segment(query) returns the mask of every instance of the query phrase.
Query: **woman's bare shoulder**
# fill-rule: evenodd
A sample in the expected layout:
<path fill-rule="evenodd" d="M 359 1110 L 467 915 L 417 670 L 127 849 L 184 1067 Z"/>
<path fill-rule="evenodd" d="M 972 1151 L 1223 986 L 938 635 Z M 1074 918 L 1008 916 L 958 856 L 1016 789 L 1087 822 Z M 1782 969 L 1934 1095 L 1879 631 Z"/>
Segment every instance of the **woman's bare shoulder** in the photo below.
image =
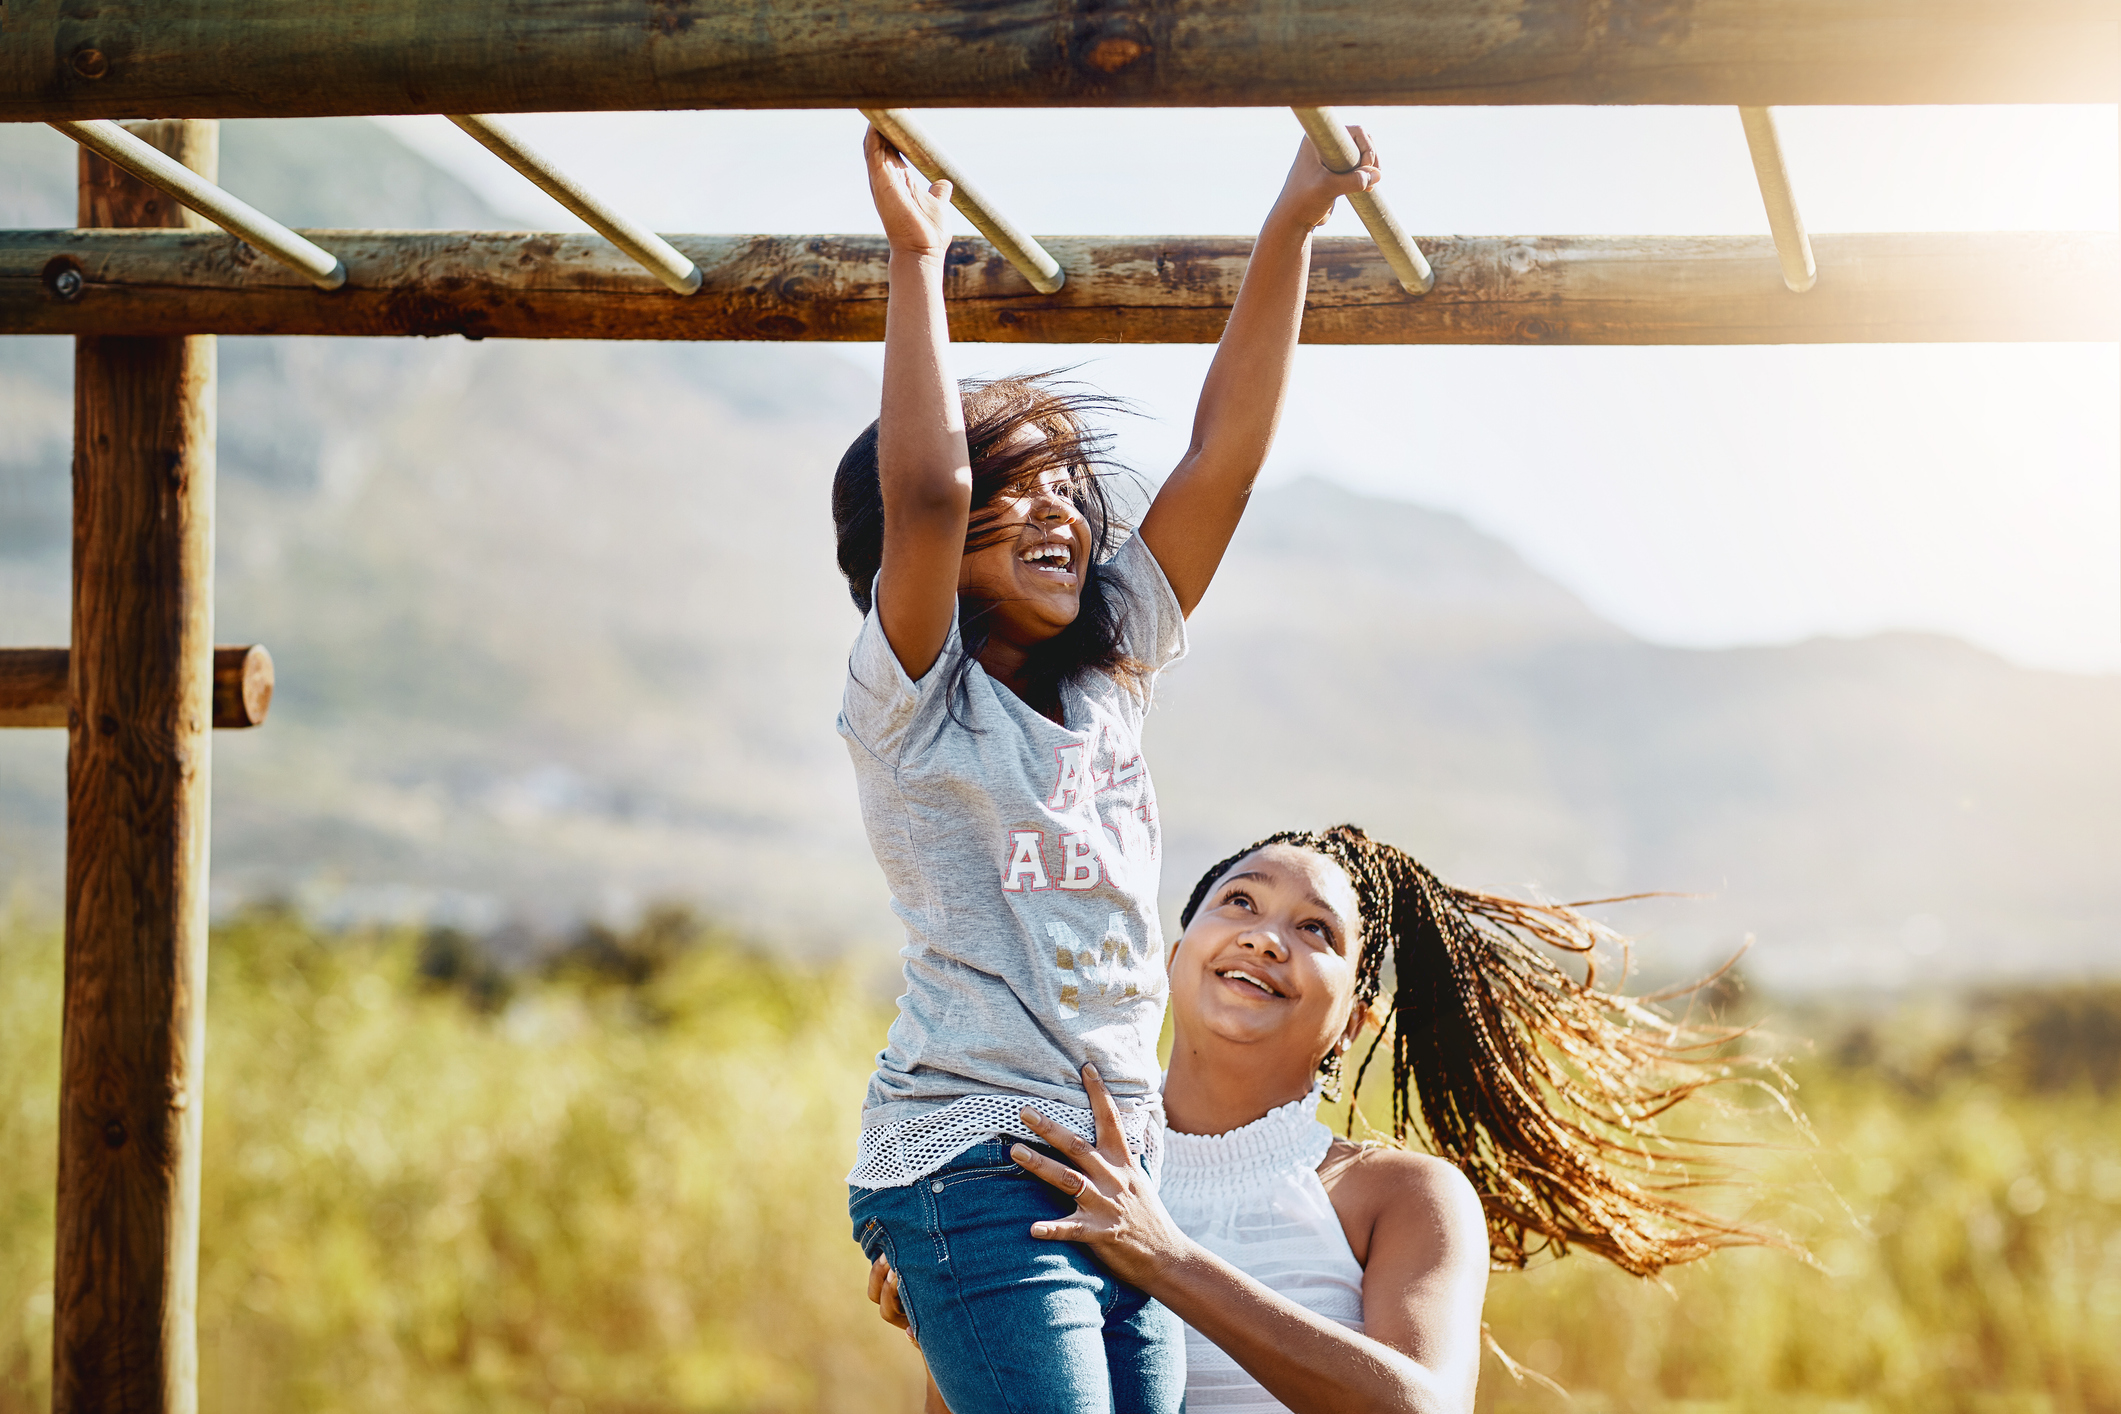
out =
<path fill-rule="evenodd" d="M 1318 1172 L 1359 1260 L 1366 1262 L 1370 1240 L 1381 1225 L 1430 1231 L 1438 1242 L 1447 1246 L 1456 1241 L 1476 1241 L 1485 1249 L 1485 1213 L 1477 1190 L 1456 1166 L 1434 1155 L 1385 1144 L 1358 1144 L 1336 1137 Z"/>
<path fill-rule="evenodd" d="M 1456 1207 L 1470 1202 L 1477 1210 L 1479 1198 L 1471 1182 L 1457 1166 L 1436 1155 L 1387 1144 L 1357 1144 L 1337 1137 L 1324 1165 L 1342 1163 L 1345 1181 L 1375 1195 L 1380 1202 L 1441 1201 Z"/>

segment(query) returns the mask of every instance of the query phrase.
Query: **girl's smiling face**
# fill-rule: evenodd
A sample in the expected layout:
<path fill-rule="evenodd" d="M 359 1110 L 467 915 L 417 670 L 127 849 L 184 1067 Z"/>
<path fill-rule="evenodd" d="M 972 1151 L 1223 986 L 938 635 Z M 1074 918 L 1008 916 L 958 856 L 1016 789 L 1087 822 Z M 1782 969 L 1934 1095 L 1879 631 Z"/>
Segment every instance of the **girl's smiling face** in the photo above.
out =
<path fill-rule="evenodd" d="M 1358 900 L 1352 881 L 1338 864 L 1313 851 L 1285 843 L 1271 845 L 1239 860 L 1214 884 L 1171 954 L 1171 1003 L 1180 1045 L 1209 1041 L 1288 1048 L 1290 1062 L 1308 1072 L 1331 1050 L 1344 1045 L 1359 1027 L 1353 1000 L 1361 939 Z"/>
<path fill-rule="evenodd" d="M 1089 529 L 1073 500 L 1074 472 L 1050 466 L 1023 484 L 1004 492 L 974 515 L 970 538 L 981 547 L 966 552 L 960 565 L 959 594 L 993 607 L 987 621 L 992 635 L 1023 646 L 1047 640 L 1071 625 L 1080 613 L 1082 584 L 1091 547 Z M 1042 437 L 1034 426 L 1022 429 L 1010 443 Z"/>

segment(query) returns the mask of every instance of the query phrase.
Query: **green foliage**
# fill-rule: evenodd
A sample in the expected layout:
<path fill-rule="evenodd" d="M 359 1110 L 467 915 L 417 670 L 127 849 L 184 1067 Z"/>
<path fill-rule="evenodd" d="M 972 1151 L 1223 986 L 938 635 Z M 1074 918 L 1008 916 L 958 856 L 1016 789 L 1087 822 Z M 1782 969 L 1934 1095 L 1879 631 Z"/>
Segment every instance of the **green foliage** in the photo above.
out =
<path fill-rule="evenodd" d="M 663 957 L 624 986 L 563 963 L 554 979 L 523 978 L 499 1005 L 479 968 L 436 979 L 433 941 L 404 936 L 322 941 L 288 916 L 264 912 L 216 933 L 212 951 L 200 1299 L 202 1409 L 296 1411 L 864 1410 L 918 1405 L 918 1369 L 903 1338 L 877 1321 L 861 1290 L 866 1267 L 846 1231 L 844 1182 L 863 1089 L 885 1018 L 847 977 L 780 966 L 665 914 L 618 942 L 620 953 Z M 17 928 L 0 936 L 0 1136 L 10 1152 L 0 1196 L 0 1410 L 42 1409 L 48 1399 L 51 1213 L 59 1004 L 58 940 Z"/>
<path fill-rule="evenodd" d="M 0 911 L 0 1153 L 8 1157 L 0 1166 L 0 1410 L 43 1409 L 48 1405 L 54 1184 L 56 1169 L 57 1091 L 61 1013 L 60 952 L 57 933 L 17 927 Z"/>
<path fill-rule="evenodd" d="M 1864 1019 L 1844 1027 L 1834 1049 L 1841 1069 L 1874 1071 L 1912 1094 L 1926 1096 L 1979 1077 L 2025 1093 L 2056 1094 L 2082 1090 L 2109 1096 L 2121 1085 L 2121 982 L 2050 989 L 1985 993 L 1961 1000 L 1939 999 L 1906 1008 L 1889 1020 Z"/>
<path fill-rule="evenodd" d="M 630 933 L 584 932 L 542 969 L 505 976 L 462 939 L 395 934 L 325 940 L 284 914 L 260 912 L 217 932 L 213 948 L 200 1307 L 203 1409 L 246 1411 L 910 1410 L 918 1406 L 917 1365 L 862 1297 L 862 1263 L 846 1233 L 843 1184 L 860 1095 L 886 1017 L 847 976 L 779 964 L 680 914 L 655 914 Z M 1884 1020 L 1801 1019 L 1796 1028 L 1835 1038 L 1795 1069 L 1820 1143 L 1755 1150 L 1775 1220 L 1815 1254 L 1817 1266 L 1774 1250 L 1733 1251 L 1644 1284 L 1583 1255 L 1492 1280 L 1487 1313 L 1504 1348 L 1568 1388 L 1578 1411 L 2049 1414 L 2121 1410 L 2121 1102 L 2110 1082 L 2115 991 L 2093 989 L 1903 1007 Z M 43 1410 L 47 1401 L 60 960 L 52 931 L 0 927 L 0 1412 Z M 1481 1404 L 1495 1414 L 1558 1414 L 1570 1404 L 1489 1364 Z"/>

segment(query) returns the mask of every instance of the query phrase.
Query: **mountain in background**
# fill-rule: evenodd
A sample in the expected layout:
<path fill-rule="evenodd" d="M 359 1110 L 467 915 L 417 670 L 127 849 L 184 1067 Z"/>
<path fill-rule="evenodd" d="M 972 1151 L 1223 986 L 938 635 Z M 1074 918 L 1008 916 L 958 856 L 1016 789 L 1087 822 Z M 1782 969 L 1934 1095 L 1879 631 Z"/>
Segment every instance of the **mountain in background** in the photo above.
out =
<path fill-rule="evenodd" d="M 854 614 L 833 565 L 826 488 L 841 449 L 875 413 L 875 380 L 824 346 L 221 340 L 218 640 L 269 644 L 281 684 L 265 729 L 216 735 L 214 871 L 217 904 L 284 895 L 325 918 L 420 917 L 489 932 L 624 915 L 657 898 L 684 898 L 804 949 L 889 949 L 894 935 L 832 722 Z M 1724 651 L 1662 649 L 1630 638 L 1463 520 L 1309 481 L 1260 494 L 1191 633 L 1192 653 L 1164 679 L 1148 736 L 1166 833 L 1167 913 L 1207 863 L 1269 829 L 1349 818 L 1413 849 L 1448 879 L 1570 898 L 1662 888 L 1697 895 L 1614 910 L 1660 973 L 1695 967 L 1755 935 L 1754 974 L 1786 988 L 2109 969 L 2121 923 L 2121 679 L 2024 671 L 1953 640 L 1907 634 Z M 298 226 L 505 227 L 517 224 L 364 119 L 224 124 L 222 178 L 234 192 Z M 64 340 L 0 338 L 0 632 L 12 643 L 63 642 L 67 632 L 69 349 Z M 59 890 L 64 784 L 60 733 L 0 732 L 0 881 L 48 904 Z M 0 126 L 0 224 L 70 224 L 72 151 L 55 133 Z"/>

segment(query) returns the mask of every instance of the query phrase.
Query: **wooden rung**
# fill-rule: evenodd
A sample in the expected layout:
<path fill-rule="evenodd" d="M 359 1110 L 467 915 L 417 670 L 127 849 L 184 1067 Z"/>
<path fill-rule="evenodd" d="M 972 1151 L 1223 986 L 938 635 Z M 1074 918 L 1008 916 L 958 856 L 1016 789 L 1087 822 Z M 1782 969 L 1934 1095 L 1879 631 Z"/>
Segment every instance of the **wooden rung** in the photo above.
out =
<path fill-rule="evenodd" d="M 546 192 L 549 196 L 627 253 L 674 293 L 689 296 L 699 289 L 702 275 L 695 265 L 656 234 L 619 213 L 529 145 L 515 131 L 488 114 L 450 114 L 449 120 Z"/>
<path fill-rule="evenodd" d="M 64 728 L 68 726 L 69 649 L 63 648 L 0 648 L 0 728 Z M 213 724 L 216 729 L 239 729 L 262 725 L 268 713 L 274 689 L 274 668 L 270 652 L 262 645 L 217 646 L 214 652 Z"/>
<path fill-rule="evenodd" d="M 140 181 L 160 190 L 325 290 L 336 289 L 346 281 L 346 269 L 337 257 L 205 179 L 113 121 L 54 121 L 50 125 Z"/>
<path fill-rule="evenodd" d="M 1434 273 L 1417 242 L 1408 234 L 1378 192 L 1368 191 L 1351 194 L 1347 199 L 1405 289 L 1414 294 L 1426 294 L 1434 285 Z M 1337 173 L 1353 172 L 1360 165 L 1361 153 L 1350 130 L 1339 122 L 1331 108 L 1300 107 L 1292 109 L 1326 166 Z"/>
<path fill-rule="evenodd" d="M 1806 293 L 1816 284 L 1817 268 L 1815 256 L 1795 199 L 1772 108 L 1743 106 L 1739 111 L 1754 169 L 1783 271 L 1785 285 L 1794 293 Z"/>
<path fill-rule="evenodd" d="M 946 155 L 904 109 L 863 109 L 863 115 L 928 183 L 947 180 L 952 184 L 951 203 L 1040 294 L 1057 293 L 1065 284 L 1065 273 L 1051 254 L 1007 218 L 972 184 L 962 168 Z"/>

